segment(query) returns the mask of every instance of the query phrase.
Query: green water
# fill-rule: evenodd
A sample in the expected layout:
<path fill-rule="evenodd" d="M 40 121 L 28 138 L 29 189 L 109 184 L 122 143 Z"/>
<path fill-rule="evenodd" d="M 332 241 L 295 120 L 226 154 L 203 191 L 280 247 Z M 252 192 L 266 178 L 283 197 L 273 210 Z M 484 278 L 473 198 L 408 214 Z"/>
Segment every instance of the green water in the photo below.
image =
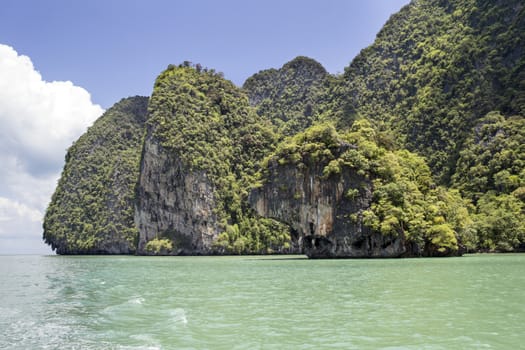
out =
<path fill-rule="evenodd" d="M 112 257 L 0 256 L 0 349 L 484 349 L 516 349 L 525 347 L 525 255 L 476 255 L 459 258 L 437 259 L 365 260 L 308 260 L 301 257 Z"/>

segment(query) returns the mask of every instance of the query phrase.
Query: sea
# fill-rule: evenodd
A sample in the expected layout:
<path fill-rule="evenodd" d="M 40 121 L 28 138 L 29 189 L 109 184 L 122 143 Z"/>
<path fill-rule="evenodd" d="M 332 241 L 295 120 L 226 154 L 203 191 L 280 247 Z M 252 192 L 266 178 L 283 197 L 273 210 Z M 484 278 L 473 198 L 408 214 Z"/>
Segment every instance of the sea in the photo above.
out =
<path fill-rule="evenodd" d="M 312 260 L 299 256 L 169 257 L 101 256 L 0 256 L 0 349 L 299 349 L 525 349 L 525 254 L 482 254 L 451 258 L 381 259 L 358 260 Z"/>

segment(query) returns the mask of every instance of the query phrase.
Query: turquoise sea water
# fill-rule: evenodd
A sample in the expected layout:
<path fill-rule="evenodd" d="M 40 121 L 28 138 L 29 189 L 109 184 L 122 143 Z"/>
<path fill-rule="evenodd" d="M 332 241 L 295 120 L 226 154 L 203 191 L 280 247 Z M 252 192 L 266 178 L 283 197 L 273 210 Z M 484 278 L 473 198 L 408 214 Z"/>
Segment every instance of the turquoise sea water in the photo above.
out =
<path fill-rule="evenodd" d="M 0 256 L 0 349 L 516 349 L 525 347 L 525 255 L 474 255 L 460 258 L 433 259 L 363 260 L 310 260 L 300 257 L 120 257 Z"/>

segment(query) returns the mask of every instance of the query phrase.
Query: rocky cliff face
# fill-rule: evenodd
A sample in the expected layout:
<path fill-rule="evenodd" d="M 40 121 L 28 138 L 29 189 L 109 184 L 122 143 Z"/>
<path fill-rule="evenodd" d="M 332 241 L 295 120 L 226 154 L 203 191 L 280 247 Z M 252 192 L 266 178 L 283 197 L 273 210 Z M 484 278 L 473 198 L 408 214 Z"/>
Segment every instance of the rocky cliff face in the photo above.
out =
<path fill-rule="evenodd" d="M 363 225 L 363 211 L 370 208 L 372 200 L 372 186 L 371 181 L 349 169 L 336 176 L 327 177 L 322 174 L 326 163 L 297 166 L 293 164 L 280 165 L 274 160 L 269 166 L 269 173 L 265 185 L 252 191 L 249 202 L 259 215 L 276 219 L 291 226 L 295 242 L 301 247 L 306 255 L 312 258 L 326 258 L 349 257 L 355 258 L 370 257 L 398 257 L 406 253 L 404 237 L 383 235 L 373 231 Z M 360 189 L 352 198 L 348 198 L 348 191 L 356 188 Z"/>
<path fill-rule="evenodd" d="M 138 254 L 145 254 L 158 253 L 146 250 L 147 243 L 156 238 L 166 238 L 172 241 L 172 249 L 164 253 L 177 255 L 202 254 L 209 254 L 213 243 L 219 233 L 217 217 L 214 212 L 216 205 L 214 187 L 204 171 L 192 171 L 177 155 L 170 152 L 160 145 L 158 140 L 149 134 L 145 141 L 142 164 L 137 194 L 137 201 L 135 213 L 135 222 L 139 232 Z"/>
<path fill-rule="evenodd" d="M 136 96 L 122 100 L 106 111 L 70 148 L 66 156 L 66 162 L 61 178 L 46 212 L 44 223 L 44 240 L 59 254 L 134 254 L 136 250 L 137 231 L 133 221 L 134 191 L 139 175 L 140 154 L 149 98 Z"/>
<path fill-rule="evenodd" d="M 262 225 L 246 211 L 247 189 L 254 180 L 257 165 L 273 142 L 273 133 L 268 124 L 253 111 L 244 92 L 215 72 L 187 64 L 169 66 L 157 79 L 149 107 L 146 139 L 143 149 L 135 215 L 135 221 L 139 232 L 138 253 L 143 254 L 210 254 L 216 251 L 236 253 L 257 252 L 272 248 L 261 239 L 246 239 L 253 226 L 257 231 L 252 236 L 262 235 Z M 242 229 L 243 235 L 238 234 Z"/>
<path fill-rule="evenodd" d="M 151 98 L 132 98 L 121 101 L 96 122 L 69 150 L 62 176 L 45 216 L 43 240 L 61 254 L 213 254 L 258 254 L 304 252 L 311 257 L 377 257 L 459 255 L 464 249 L 505 250 L 521 249 L 525 241 L 524 210 L 523 130 L 525 63 L 525 8 L 520 0 L 496 1 L 423 0 L 411 2 L 387 22 L 373 45 L 363 50 L 339 76 L 332 76 L 318 63 L 306 57 L 296 58 L 279 69 L 263 70 L 248 79 L 241 90 L 213 70 L 186 62 L 178 66 L 171 65 L 157 77 Z"/>
<path fill-rule="evenodd" d="M 357 120 L 348 132 L 339 134 L 331 123 L 315 125 L 278 146 L 276 150 L 267 160 L 261 174 L 261 184 L 251 192 L 250 204 L 260 215 L 273 218 L 290 225 L 293 229 L 295 240 L 308 256 L 314 258 L 338 258 L 342 257 L 365 258 L 413 256 L 449 256 L 461 253 L 461 248 L 468 238 L 470 221 L 464 202 L 457 194 L 436 186 L 432 181 L 428 167 L 422 158 L 407 151 L 388 150 L 382 141 L 385 136 L 375 132 L 368 120 Z"/>

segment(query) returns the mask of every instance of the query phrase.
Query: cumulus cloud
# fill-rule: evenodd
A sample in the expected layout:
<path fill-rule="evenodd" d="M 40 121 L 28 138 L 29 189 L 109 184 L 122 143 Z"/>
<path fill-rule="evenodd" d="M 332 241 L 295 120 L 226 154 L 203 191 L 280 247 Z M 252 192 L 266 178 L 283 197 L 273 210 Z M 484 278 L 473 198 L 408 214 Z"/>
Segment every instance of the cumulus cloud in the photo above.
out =
<path fill-rule="evenodd" d="M 14 152 L 27 167 L 36 172 L 49 169 L 33 167 L 34 162 L 43 166 L 58 166 L 62 163 L 65 149 L 70 145 L 72 140 L 79 136 L 103 111 L 100 106 L 92 104 L 89 93 L 84 89 L 74 85 L 68 81 L 60 81 L 48 82 L 44 81 L 27 56 L 21 56 L 11 47 L 4 45 L 0 45 L 0 110 L 0 122 L 2 126 L 0 130 L 1 147 L 3 152 L 9 151 Z"/>
<path fill-rule="evenodd" d="M 104 112 L 100 106 L 92 103 L 90 95 L 86 90 L 68 81 L 46 82 L 35 68 L 30 58 L 17 53 L 12 47 L 0 44 L 0 162 L 2 166 L 0 173 L 0 253 L 10 253 L 18 246 L 17 239 L 25 245 L 29 242 L 40 245 L 43 249 L 41 223 L 43 214 L 48 203 L 63 165 L 66 149 Z M 28 252 L 33 252 L 35 248 L 26 246 Z M 24 251 L 13 251 L 17 253 Z"/>

